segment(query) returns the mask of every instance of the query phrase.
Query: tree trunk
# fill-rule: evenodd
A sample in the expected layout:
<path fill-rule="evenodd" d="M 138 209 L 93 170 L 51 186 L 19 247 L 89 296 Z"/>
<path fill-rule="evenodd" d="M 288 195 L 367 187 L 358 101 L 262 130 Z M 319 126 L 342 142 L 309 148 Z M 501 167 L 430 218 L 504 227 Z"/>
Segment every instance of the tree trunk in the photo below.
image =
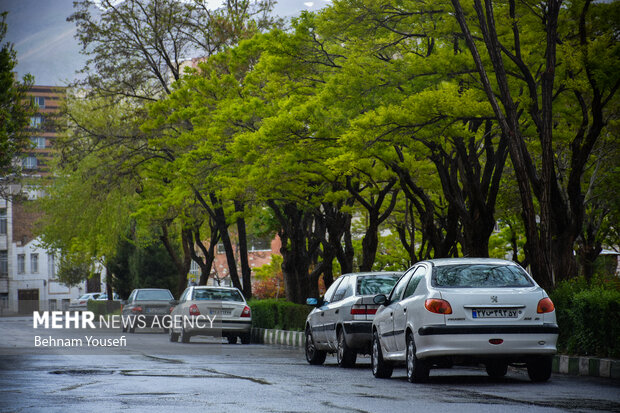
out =
<path fill-rule="evenodd" d="M 239 256 L 241 267 L 242 277 L 243 293 L 246 299 L 252 299 L 251 270 L 248 260 L 248 252 L 245 220 L 243 216 L 244 211 L 244 207 L 242 203 L 238 201 L 234 201 L 235 211 L 239 214 L 239 218 L 237 220 L 238 240 L 239 246 Z"/>

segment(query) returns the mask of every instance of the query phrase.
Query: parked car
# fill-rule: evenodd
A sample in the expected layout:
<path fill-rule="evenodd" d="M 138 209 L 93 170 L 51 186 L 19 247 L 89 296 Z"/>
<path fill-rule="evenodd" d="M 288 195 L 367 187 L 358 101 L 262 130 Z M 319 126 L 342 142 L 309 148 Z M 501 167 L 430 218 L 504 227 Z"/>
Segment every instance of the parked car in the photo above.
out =
<path fill-rule="evenodd" d="M 70 301 L 69 310 L 72 311 L 87 311 L 87 303 L 90 299 L 95 300 L 103 293 L 99 292 L 96 293 L 87 293 L 82 295 L 78 298 Z"/>
<path fill-rule="evenodd" d="M 531 381 L 541 382 L 549 379 L 559 330 L 554 307 L 546 292 L 518 265 L 509 261 L 491 259 L 463 258 L 430 260 L 417 263 L 402 276 L 388 296 L 381 294 L 375 297 L 374 302 L 381 305 L 374 318 L 372 328 L 373 332 L 371 360 L 374 377 L 386 378 L 391 376 L 394 365 L 406 364 L 408 381 L 414 382 L 427 380 L 431 368 L 455 364 L 482 363 L 491 377 L 503 377 L 509 364 L 526 365 Z"/>
<path fill-rule="evenodd" d="M 316 306 L 307 317 L 305 331 L 306 339 L 305 352 L 307 361 L 311 364 L 322 364 L 325 360 L 327 353 L 336 353 L 338 364 L 342 367 L 349 367 L 355 364 L 358 353 L 369 354 L 372 335 L 371 328 L 374 315 L 378 307 L 373 301 L 374 296 L 381 293 L 388 293 L 396 282 L 401 274 L 389 272 L 348 273 L 336 279 L 326 292 L 322 299 L 308 298 L 307 304 Z"/>
<path fill-rule="evenodd" d="M 103 293 L 97 298 L 95 299 L 100 300 L 107 300 L 108 298 L 107 293 Z M 113 293 L 113 300 L 115 301 L 119 301 L 121 300 L 120 296 L 116 293 Z"/>
<path fill-rule="evenodd" d="M 175 324 L 169 331 L 170 341 L 177 342 L 180 337 L 182 343 L 189 343 L 191 336 L 203 335 L 219 337 L 226 337 L 230 344 L 236 343 L 239 337 L 242 344 L 250 344 L 252 316 L 251 311 L 240 289 L 229 287 L 191 286 L 186 289 L 171 313 L 173 320 L 194 320 L 195 324 L 185 323 Z M 198 316 L 203 316 L 201 321 Z"/>
<path fill-rule="evenodd" d="M 129 319 L 128 323 L 123 323 L 122 330 L 125 333 L 128 329 L 130 333 L 134 333 L 136 328 L 141 326 L 140 321 L 147 327 L 153 326 L 156 317 L 160 325 L 164 325 L 165 321 L 164 316 L 169 315 L 171 306 L 170 303 L 174 298 L 171 292 L 167 289 L 146 288 L 144 289 L 134 289 L 127 300 L 123 301 L 122 314 L 123 318 Z M 164 328 L 165 332 L 168 329 Z"/>

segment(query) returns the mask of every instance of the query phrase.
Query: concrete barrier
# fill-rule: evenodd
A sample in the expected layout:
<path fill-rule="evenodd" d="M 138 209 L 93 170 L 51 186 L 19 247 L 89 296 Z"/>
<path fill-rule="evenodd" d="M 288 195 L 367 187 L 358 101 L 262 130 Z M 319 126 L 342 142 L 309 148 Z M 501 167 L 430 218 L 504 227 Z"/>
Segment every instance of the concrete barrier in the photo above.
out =
<path fill-rule="evenodd" d="M 272 329 L 252 328 L 252 342 L 262 344 L 284 345 L 296 347 L 303 347 L 305 344 L 305 338 L 303 332 Z"/>

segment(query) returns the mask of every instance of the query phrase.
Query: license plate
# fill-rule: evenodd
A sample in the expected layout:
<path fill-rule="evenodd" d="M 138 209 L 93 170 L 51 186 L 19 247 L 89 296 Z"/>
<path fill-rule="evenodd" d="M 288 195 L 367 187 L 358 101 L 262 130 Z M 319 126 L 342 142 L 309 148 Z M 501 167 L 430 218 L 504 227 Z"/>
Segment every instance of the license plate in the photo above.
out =
<path fill-rule="evenodd" d="M 210 314 L 213 315 L 220 315 L 224 316 L 225 315 L 227 316 L 232 314 L 232 311 L 230 310 L 218 309 L 210 309 Z"/>
<path fill-rule="evenodd" d="M 163 312 L 159 309 L 153 308 L 147 308 L 146 311 L 146 313 L 153 313 L 158 314 Z"/>
<path fill-rule="evenodd" d="M 517 318 L 520 310 L 514 309 L 472 309 L 472 317 L 475 318 Z"/>

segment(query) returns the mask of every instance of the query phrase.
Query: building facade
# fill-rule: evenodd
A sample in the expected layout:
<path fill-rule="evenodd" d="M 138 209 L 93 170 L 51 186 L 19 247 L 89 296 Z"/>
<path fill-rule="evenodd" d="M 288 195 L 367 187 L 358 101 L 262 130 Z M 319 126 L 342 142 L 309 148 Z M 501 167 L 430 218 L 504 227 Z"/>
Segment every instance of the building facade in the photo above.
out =
<path fill-rule="evenodd" d="M 60 310 L 68 308 L 70 299 L 75 298 L 86 292 L 86 283 L 70 288 L 60 283 L 56 275 L 58 260 L 55 253 L 41 248 L 37 239 L 33 235 L 33 225 L 41 214 L 31 209 L 32 201 L 45 194 L 38 187 L 39 181 L 50 177 L 49 163 L 52 157 L 54 142 L 57 135 L 55 124 L 55 118 L 59 112 L 65 89 L 56 87 L 42 86 L 33 86 L 28 93 L 38 108 L 37 113 L 31 117 L 28 131 L 33 144 L 31 149 L 24 154 L 21 160 L 25 185 L 8 188 L 7 192 L 20 196 L 9 199 L 0 199 L 0 315 L 13 314 L 31 314 L 33 310 Z"/>

